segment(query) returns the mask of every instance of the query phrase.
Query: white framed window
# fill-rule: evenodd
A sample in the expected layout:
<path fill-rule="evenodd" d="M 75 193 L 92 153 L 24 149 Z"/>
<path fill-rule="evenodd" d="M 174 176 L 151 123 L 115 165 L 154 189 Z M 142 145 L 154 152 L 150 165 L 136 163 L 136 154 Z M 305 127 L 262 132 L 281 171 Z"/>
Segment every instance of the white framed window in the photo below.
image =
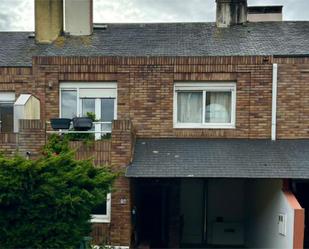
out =
<path fill-rule="evenodd" d="M 101 131 L 105 133 L 111 133 L 111 124 L 112 120 L 117 119 L 117 83 L 111 82 L 90 83 L 82 82 L 61 82 L 60 85 L 60 107 L 59 105 L 60 113 L 60 117 L 65 118 L 81 117 L 86 116 L 88 112 L 94 113 L 97 120 L 102 124 L 95 124 L 95 131 Z M 100 136 L 100 134 L 96 132 L 96 136 Z"/>
<path fill-rule="evenodd" d="M 103 203 L 99 205 L 92 211 L 92 215 L 91 222 L 94 223 L 110 223 L 111 219 L 111 195 L 110 192 L 107 196 L 106 201 L 102 202 Z"/>
<path fill-rule="evenodd" d="M 14 129 L 14 108 L 15 96 L 15 92 L 0 92 L 0 132 L 7 133 L 12 133 Z"/>
<path fill-rule="evenodd" d="M 234 82 L 229 83 L 203 82 L 179 82 L 174 84 L 174 97 L 173 118 L 174 128 L 205 128 L 224 129 L 235 128 L 236 118 L 236 83 Z"/>

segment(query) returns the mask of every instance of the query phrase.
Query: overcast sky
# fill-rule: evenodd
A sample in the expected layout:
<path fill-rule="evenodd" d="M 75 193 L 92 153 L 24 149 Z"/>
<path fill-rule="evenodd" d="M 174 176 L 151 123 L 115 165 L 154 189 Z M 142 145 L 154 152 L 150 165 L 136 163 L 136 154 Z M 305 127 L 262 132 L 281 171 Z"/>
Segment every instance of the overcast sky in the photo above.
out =
<path fill-rule="evenodd" d="M 211 22 L 215 20 L 215 0 L 94 0 L 94 22 L 106 23 L 109 22 Z M 30 31 L 34 30 L 34 0 L 0 0 L 0 30 L 14 31 L 25 30 Z M 309 20 L 309 0 L 248 0 L 249 5 L 284 5 L 284 20 Z"/>

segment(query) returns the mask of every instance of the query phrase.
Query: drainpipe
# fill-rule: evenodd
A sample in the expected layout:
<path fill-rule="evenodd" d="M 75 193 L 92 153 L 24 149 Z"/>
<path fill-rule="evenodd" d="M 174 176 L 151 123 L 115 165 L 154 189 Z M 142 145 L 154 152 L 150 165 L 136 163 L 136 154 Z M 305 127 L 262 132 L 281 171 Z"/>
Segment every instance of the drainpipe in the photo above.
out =
<path fill-rule="evenodd" d="M 272 88 L 272 118 L 271 133 L 271 137 L 272 141 L 275 141 L 276 139 L 276 127 L 277 109 L 277 92 L 278 74 L 278 64 L 273 64 L 273 71 Z"/>

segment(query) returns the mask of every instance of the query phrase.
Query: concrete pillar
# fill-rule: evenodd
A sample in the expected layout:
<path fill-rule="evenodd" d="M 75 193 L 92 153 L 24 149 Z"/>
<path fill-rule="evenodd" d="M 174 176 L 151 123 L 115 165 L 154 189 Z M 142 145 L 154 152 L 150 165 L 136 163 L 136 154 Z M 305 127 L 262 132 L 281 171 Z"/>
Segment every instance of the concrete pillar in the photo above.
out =
<path fill-rule="evenodd" d="M 63 0 L 35 0 L 35 35 L 37 43 L 50 43 L 57 39 L 60 34 L 62 33 L 63 29 Z"/>
<path fill-rule="evenodd" d="M 223 27 L 228 27 L 232 25 L 238 24 L 242 24 L 246 22 L 247 22 L 247 0 L 216 0 L 217 4 L 216 20 L 217 26 L 218 27 L 222 28 Z"/>

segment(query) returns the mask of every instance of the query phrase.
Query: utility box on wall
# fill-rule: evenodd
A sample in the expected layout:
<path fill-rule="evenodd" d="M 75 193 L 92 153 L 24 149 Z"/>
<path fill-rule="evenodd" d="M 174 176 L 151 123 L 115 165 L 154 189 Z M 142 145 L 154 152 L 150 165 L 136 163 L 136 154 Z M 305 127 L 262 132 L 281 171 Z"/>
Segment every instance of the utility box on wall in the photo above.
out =
<path fill-rule="evenodd" d="M 19 120 L 22 119 L 30 119 L 39 120 L 40 118 L 40 101 L 35 97 L 29 94 L 21 94 L 18 98 L 14 104 L 14 132 L 18 132 L 19 130 Z"/>

